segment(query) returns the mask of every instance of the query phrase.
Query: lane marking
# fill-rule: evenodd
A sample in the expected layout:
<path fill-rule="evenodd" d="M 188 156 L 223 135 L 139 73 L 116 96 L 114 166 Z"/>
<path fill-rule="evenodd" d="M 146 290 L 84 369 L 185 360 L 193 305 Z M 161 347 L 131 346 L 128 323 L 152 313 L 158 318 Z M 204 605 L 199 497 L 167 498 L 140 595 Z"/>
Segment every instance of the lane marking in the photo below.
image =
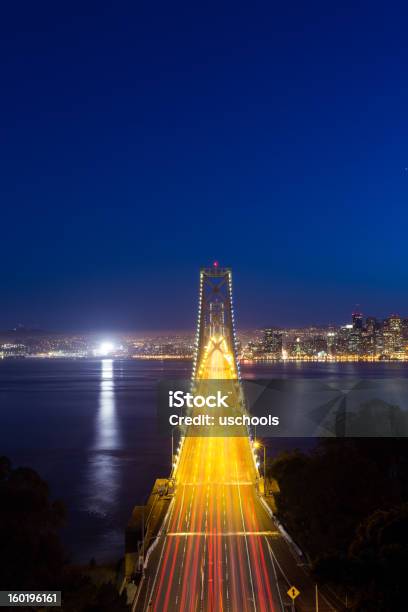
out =
<path fill-rule="evenodd" d="M 250 480 L 223 480 L 217 481 L 208 479 L 204 481 L 192 481 L 182 482 L 183 486 L 205 486 L 209 485 L 214 486 L 220 485 L 231 486 L 238 486 L 236 485 L 245 486 L 254 486 L 254 481 Z"/>
<path fill-rule="evenodd" d="M 168 532 L 166 537 L 194 537 L 198 536 L 207 537 L 211 536 L 212 537 L 216 536 L 216 537 L 253 536 L 281 536 L 279 531 L 264 530 L 266 531 L 230 531 L 226 532 L 222 531 L 217 531 L 213 532 L 209 531 L 196 531 L 174 532 Z"/>
<path fill-rule="evenodd" d="M 281 605 L 281 609 L 284 610 L 284 606 L 279 586 L 279 583 L 275 565 L 273 557 L 271 553 L 271 551 L 269 543 L 266 537 L 265 538 L 265 539 L 269 553 L 272 564 L 275 580 L 275 582 L 277 589 Z"/>
<path fill-rule="evenodd" d="M 255 612 L 257 611 L 255 596 L 250 559 L 247 538 L 245 534 L 245 541 L 246 549 L 248 564 L 250 579 L 252 594 L 254 608 Z M 245 531 L 245 524 L 241 498 L 240 485 L 237 486 L 239 500 L 240 510 L 243 527 Z M 238 476 L 238 471 L 237 462 L 235 459 L 235 467 L 237 478 Z"/>

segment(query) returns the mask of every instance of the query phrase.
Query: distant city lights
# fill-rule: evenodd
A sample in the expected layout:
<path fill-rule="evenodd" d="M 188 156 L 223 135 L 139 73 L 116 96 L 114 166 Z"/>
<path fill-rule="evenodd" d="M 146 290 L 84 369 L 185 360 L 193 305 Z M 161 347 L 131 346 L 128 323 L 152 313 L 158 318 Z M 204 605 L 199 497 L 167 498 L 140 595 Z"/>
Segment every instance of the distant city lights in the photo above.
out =
<path fill-rule="evenodd" d="M 277 327 L 241 331 L 237 343 L 238 360 L 245 364 L 261 361 L 301 362 L 318 361 L 336 362 L 373 361 L 408 361 L 408 317 L 393 314 L 384 318 L 353 313 L 351 323 L 289 328 Z M 115 334 L 107 332 L 96 335 L 92 333 L 50 333 L 32 334 L 22 330 L 17 337 L 14 332 L 4 333 L 0 341 L 0 360 L 9 358 L 80 359 L 92 358 L 103 359 L 189 360 L 196 359 L 197 333 L 195 339 L 192 332 L 137 333 Z M 220 342 L 221 338 L 212 336 L 204 350 L 207 359 L 212 347 Z M 233 354 L 226 350 L 224 354 L 225 363 L 232 367 L 235 362 Z M 203 300 L 203 280 L 200 281 L 199 310 Z"/>

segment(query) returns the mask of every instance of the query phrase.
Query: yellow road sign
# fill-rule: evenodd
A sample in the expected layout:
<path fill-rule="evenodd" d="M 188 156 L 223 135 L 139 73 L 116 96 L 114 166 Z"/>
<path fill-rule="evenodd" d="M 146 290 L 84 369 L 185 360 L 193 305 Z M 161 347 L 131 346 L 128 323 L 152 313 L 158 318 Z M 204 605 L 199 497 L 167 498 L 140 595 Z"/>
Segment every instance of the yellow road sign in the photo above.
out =
<path fill-rule="evenodd" d="M 293 601 L 299 596 L 300 592 L 296 587 L 292 586 L 292 588 L 291 586 L 287 592 L 287 593 L 289 596 Z"/>

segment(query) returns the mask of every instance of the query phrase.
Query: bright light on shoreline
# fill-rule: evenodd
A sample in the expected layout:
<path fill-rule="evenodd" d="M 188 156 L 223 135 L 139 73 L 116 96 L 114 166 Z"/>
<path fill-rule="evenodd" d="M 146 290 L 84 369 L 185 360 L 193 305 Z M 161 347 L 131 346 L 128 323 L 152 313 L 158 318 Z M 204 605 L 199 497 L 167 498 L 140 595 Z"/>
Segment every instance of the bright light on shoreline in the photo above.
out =
<path fill-rule="evenodd" d="M 94 355 L 97 356 L 103 357 L 107 356 L 113 352 L 115 347 L 113 343 L 109 341 L 105 341 L 100 344 L 98 348 L 94 350 Z"/>

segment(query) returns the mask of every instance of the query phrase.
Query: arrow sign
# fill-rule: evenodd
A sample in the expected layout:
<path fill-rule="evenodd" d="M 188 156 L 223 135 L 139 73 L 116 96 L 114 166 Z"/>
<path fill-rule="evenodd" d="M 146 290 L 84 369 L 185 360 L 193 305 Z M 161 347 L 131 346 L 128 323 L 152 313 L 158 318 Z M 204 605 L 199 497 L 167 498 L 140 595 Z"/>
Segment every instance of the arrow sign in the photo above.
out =
<path fill-rule="evenodd" d="M 291 586 L 287 592 L 287 593 L 292 600 L 293 601 L 299 596 L 300 592 L 296 587 L 292 586 L 292 588 Z"/>

